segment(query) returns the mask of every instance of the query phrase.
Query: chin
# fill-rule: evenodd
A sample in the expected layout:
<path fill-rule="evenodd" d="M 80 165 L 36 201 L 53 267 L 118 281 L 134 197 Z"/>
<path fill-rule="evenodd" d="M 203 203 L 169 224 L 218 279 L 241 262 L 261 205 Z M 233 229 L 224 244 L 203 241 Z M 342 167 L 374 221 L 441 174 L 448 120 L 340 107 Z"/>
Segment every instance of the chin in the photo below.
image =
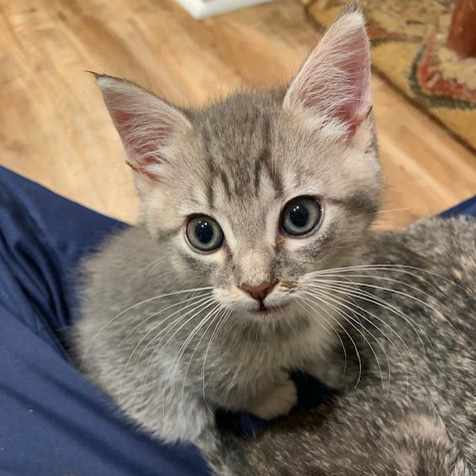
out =
<path fill-rule="evenodd" d="M 290 302 L 277 305 L 268 305 L 262 304 L 254 309 L 248 311 L 254 316 L 259 316 L 278 315 L 283 314 L 287 310 L 289 310 Z"/>
<path fill-rule="evenodd" d="M 246 310 L 247 317 L 255 322 L 265 323 L 266 322 L 270 323 L 287 320 L 291 316 L 295 314 L 293 302 L 288 300 L 280 303 L 266 303 L 248 308 Z"/>

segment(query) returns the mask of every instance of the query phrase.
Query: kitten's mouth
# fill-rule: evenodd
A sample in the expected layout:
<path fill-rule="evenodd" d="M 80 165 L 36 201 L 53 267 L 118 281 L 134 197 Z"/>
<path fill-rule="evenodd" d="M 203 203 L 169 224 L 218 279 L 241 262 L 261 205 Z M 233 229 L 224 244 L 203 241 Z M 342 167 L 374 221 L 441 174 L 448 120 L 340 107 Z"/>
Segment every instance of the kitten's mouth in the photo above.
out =
<path fill-rule="evenodd" d="M 267 306 L 262 302 L 260 302 L 260 307 L 251 311 L 254 314 L 258 314 L 263 315 L 280 312 L 283 312 L 284 308 L 285 308 L 286 304 L 279 306 Z"/>

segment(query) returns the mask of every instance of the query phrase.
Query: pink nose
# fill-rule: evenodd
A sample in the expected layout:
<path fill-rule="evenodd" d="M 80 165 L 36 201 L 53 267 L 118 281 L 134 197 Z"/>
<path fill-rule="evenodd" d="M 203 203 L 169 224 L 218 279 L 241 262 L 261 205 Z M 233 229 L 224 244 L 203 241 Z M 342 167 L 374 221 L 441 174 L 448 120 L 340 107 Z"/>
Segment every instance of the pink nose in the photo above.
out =
<path fill-rule="evenodd" d="M 257 300 L 263 300 L 267 295 L 271 293 L 276 284 L 277 283 L 267 283 L 265 282 L 255 286 L 249 285 L 241 285 L 241 289 L 247 293 L 253 298 Z"/>

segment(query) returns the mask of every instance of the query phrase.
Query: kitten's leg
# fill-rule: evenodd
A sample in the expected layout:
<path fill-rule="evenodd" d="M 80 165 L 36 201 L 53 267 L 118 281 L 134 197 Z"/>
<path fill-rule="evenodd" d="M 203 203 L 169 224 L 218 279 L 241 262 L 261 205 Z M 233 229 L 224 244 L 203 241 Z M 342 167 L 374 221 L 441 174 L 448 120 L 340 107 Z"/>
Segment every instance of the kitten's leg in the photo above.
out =
<path fill-rule="evenodd" d="M 185 441 L 196 444 L 202 437 L 205 432 L 214 425 L 214 409 L 209 402 L 207 405 L 199 395 L 188 393 L 181 395 L 176 393 L 169 400 L 167 397 L 165 412 L 163 407 L 155 409 L 161 414 L 155 413 L 157 428 L 156 435 L 168 442 Z"/>
<path fill-rule="evenodd" d="M 269 392 L 265 394 L 248 407 L 247 411 L 265 420 L 269 420 L 287 414 L 297 402 L 297 388 L 287 372 L 281 371 L 278 376 L 274 385 Z"/>

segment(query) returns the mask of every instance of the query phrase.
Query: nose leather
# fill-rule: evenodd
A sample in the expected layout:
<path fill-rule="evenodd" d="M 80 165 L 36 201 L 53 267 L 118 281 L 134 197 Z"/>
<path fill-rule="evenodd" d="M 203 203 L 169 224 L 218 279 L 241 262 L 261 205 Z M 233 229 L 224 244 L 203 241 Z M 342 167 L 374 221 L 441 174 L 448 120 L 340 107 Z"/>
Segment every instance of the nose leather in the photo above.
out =
<path fill-rule="evenodd" d="M 270 283 L 264 282 L 256 286 L 250 285 L 243 285 L 240 287 L 243 291 L 247 293 L 253 298 L 257 300 L 263 300 L 275 287 L 276 283 Z"/>

